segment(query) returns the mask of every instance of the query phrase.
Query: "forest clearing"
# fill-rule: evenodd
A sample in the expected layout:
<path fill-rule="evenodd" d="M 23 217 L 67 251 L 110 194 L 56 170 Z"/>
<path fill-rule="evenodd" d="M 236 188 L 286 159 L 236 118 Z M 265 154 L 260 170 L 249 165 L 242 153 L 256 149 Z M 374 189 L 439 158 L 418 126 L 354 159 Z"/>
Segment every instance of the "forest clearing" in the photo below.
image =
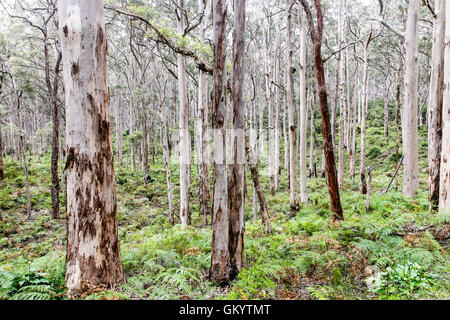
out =
<path fill-rule="evenodd" d="M 450 22 L 450 3 L 445 0 L 376 0 L 191 0 L 0 0 L 0 300 L 448 300 L 450 296 Z"/>

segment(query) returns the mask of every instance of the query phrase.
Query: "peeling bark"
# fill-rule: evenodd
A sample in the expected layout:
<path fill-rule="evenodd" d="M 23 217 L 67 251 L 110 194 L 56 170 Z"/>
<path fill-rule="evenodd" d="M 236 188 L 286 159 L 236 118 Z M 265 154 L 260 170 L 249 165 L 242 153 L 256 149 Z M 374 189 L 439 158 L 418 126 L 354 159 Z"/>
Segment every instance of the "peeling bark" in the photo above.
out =
<path fill-rule="evenodd" d="M 103 0 L 69 0 L 60 2 L 59 13 L 59 25 L 63 26 L 61 34 L 63 59 L 63 74 L 65 90 L 66 115 L 67 119 L 66 132 L 67 160 L 65 169 L 67 174 L 67 218 L 66 284 L 69 296 L 76 295 L 92 285 L 116 288 L 125 281 L 120 255 L 116 211 L 116 200 L 109 116 L 109 98 L 107 86 L 106 61 L 106 42 Z M 71 68 L 75 61 L 79 67 L 78 72 L 72 73 Z"/>
<path fill-rule="evenodd" d="M 430 85 L 428 111 L 428 163 L 429 179 L 428 183 L 429 189 L 429 201 L 431 210 L 437 210 L 439 206 L 439 187 L 440 169 L 442 138 L 442 119 L 443 101 L 444 79 L 444 55 L 445 33 L 445 12 L 446 4 L 444 0 L 436 0 L 435 4 L 436 12 L 436 17 L 434 22 L 433 37 L 433 41 Z"/>
<path fill-rule="evenodd" d="M 403 163 L 403 195 L 408 198 L 414 198 L 416 192 L 419 188 L 418 153 L 418 127 L 417 106 L 418 96 L 417 92 L 418 86 L 418 23 L 420 7 L 420 0 L 410 0 L 408 6 L 408 13 L 405 36 L 405 70 L 404 93 L 404 99 L 403 112 L 401 113 L 402 125 L 402 143 L 404 159 Z"/>
<path fill-rule="evenodd" d="M 229 223 L 228 200 L 228 189 L 226 155 L 226 132 L 225 128 L 226 96 L 225 88 L 226 80 L 226 71 L 225 67 L 226 55 L 226 1 L 222 0 L 213 0 L 212 4 L 213 18 L 214 41 L 213 52 L 213 92 L 212 115 L 212 121 L 214 148 L 213 170 L 214 170 L 213 186 L 212 237 L 211 267 L 209 271 L 209 276 L 211 280 L 216 282 L 220 285 L 227 285 L 229 281 L 230 262 L 229 247 Z"/>
<path fill-rule="evenodd" d="M 445 41 L 444 74 L 444 81 L 443 114 L 442 146 L 441 157 L 440 186 L 439 209 L 442 212 L 450 212 L 450 23 L 446 23 Z M 446 21 L 450 22 L 450 5 L 446 4 Z"/>
<path fill-rule="evenodd" d="M 235 278 L 242 268 L 243 264 L 244 240 L 244 208 L 245 198 L 244 194 L 245 158 L 245 110 L 243 89 L 244 89 L 244 60 L 245 50 L 244 43 L 245 21 L 245 0 L 234 0 L 234 21 L 233 44 L 233 53 L 232 64 L 233 70 L 232 89 L 233 111 L 233 131 L 231 147 L 232 149 L 232 158 L 231 171 L 229 181 L 229 230 L 230 234 L 229 239 L 230 261 L 230 281 Z"/>

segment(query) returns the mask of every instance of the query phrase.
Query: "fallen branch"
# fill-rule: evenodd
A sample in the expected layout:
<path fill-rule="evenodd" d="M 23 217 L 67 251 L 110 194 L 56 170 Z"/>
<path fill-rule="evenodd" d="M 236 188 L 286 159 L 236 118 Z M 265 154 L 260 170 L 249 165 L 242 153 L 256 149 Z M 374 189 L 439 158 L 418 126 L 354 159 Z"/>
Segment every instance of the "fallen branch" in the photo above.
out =
<path fill-rule="evenodd" d="M 381 192 L 382 195 L 387 193 L 393 181 L 397 175 L 400 167 L 401 167 L 403 160 L 404 157 L 402 156 L 393 176 L 385 190 Z"/>

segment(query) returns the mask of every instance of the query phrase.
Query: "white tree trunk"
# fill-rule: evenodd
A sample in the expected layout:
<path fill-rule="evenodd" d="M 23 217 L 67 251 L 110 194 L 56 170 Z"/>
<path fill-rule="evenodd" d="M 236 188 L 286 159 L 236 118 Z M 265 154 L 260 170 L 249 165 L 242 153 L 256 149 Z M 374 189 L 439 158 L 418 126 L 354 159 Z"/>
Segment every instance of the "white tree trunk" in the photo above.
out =
<path fill-rule="evenodd" d="M 65 89 L 67 162 L 66 163 L 67 185 L 67 227 L 66 284 L 70 294 L 87 289 L 89 284 L 104 285 L 109 288 L 119 287 L 125 280 L 120 255 L 116 211 L 116 201 L 113 159 L 110 130 L 109 111 L 109 101 L 106 70 L 106 39 L 103 0 L 67 0 L 59 2 L 59 21 L 63 60 L 63 76 Z"/>
<path fill-rule="evenodd" d="M 403 195 L 409 198 L 413 198 L 419 187 L 418 156 L 418 141 L 417 106 L 418 94 L 417 94 L 418 80 L 418 22 L 420 6 L 420 0 L 409 0 L 407 23 L 405 37 L 405 47 L 406 51 L 405 64 L 405 83 L 404 102 L 402 116 L 402 143 L 404 159 L 403 172 Z"/>
<path fill-rule="evenodd" d="M 362 95 L 361 112 L 361 144 L 360 167 L 360 192 L 365 195 L 367 191 L 367 186 L 365 174 L 366 174 L 365 160 L 366 142 L 366 118 L 368 102 L 368 48 L 372 36 L 371 32 L 367 41 L 364 47 L 364 55 L 363 78 L 363 85 L 362 89 L 363 91 Z"/>
<path fill-rule="evenodd" d="M 340 108 L 339 123 L 338 160 L 338 182 L 340 187 L 342 187 L 344 180 L 344 138 L 345 112 L 346 108 L 345 101 L 345 60 L 343 56 L 342 51 L 338 53 L 339 69 L 340 78 L 338 80 L 338 86 L 339 84 L 338 92 L 335 93 L 339 95 L 339 104 Z M 338 22 L 339 42 L 338 48 L 344 47 L 344 40 L 345 36 L 344 29 L 345 20 L 344 16 L 345 6 L 345 0 L 340 0 L 339 7 L 339 17 Z"/>
<path fill-rule="evenodd" d="M 270 31 L 272 22 L 271 18 L 269 16 L 268 21 L 267 30 L 265 36 L 265 77 L 266 95 L 266 99 L 268 106 L 269 127 L 268 131 L 269 137 L 269 146 L 268 163 L 269 181 L 270 191 L 273 196 L 276 188 L 275 175 L 275 155 L 276 142 L 275 127 L 275 112 L 273 106 L 273 102 L 274 96 L 272 80 L 272 68 L 270 56 L 270 45 L 271 41 L 270 37 L 271 35 Z"/>
<path fill-rule="evenodd" d="M 441 158 L 440 187 L 439 210 L 442 212 L 450 212 L 450 22 L 450 6 L 448 2 L 445 9 L 446 15 L 445 49 L 444 82 L 443 112 L 442 114 L 443 118 L 442 143 Z"/>
<path fill-rule="evenodd" d="M 190 151 L 191 146 L 188 126 L 189 114 L 189 107 L 187 93 L 186 76 L 185 63 L 183 55 L 177 54 L 178 77 L 180 109 L 179 125 L 180 139 L 179 145 L 180 147 L 180 219 L 182 226 L 186 226 L 190 224 L 190 210 L 189 206 L 190 198 L 190 187 L 191 149 Z M 184 0 L 178 0 L 178 7 L 179 7 L 177 28 L 180 35 L 184 34 L 185 24 L 185 19 L 184 12 L 179 12 L 185 8 Z"/>
<path fill-rule="evenodd" d="M 300 87 L 300 108 L 299 112 L 300 120 L 300 128 L 299 126 L 300 137 L 299 141 L 300 147 L 300 198 L 301 202 L 307 202 L 308 199 L 307 184 L 307 118 L 306 73 L 306 19 L 302 15 L 301 5 L 299 3 L 299 15 L 300 39 L 300 77 L 299 81 Z"/>
<path fill-rule="evenodd" d="M 289 9 L 289 2 L 287 2 L 287 25 L 286 29 L 287 43 L 287 55 L 288 64 L 287 62 L 288 83 L 287 87 L 288 103 L 288 113 L 289 135 L 289 174 L 290 204 L 291 212 L 296 212 L 298 209 L 297 182 L 297 169 L 296 134 L 295 121 L 294 98 L 294 78 L 293 71 L 294 73 L 293 64 L 293 52 L 291 40 L 291 25 L 292 15 Z"/>
<path fill-rule="evenodd" d="M 428 159 L 429 181 L 429 200 L 431 209 L 436 210 L 439 205 L 439 185 L 442 138 L 442 120 L 444 73 L 444 55 L 445 33 L 445 11 L 446 5 L 445 0 L 436 0 L 435 4 L 436 12 L 436 17 L 434 22 L 433 39 L 430 86 L 428 112 Z"/>
<path fill-rule="evenodd" d="M 226 103 L 226 70 L 225 66 L 226 56 L 226 15 L 227 9 L 226 1 L 222 0 L 213 0 L 212 4 L 214 41 L 213 52 L 213 66 L 214 70 L 213 75 L 212 127 L 213 131 L 214 157 L 213 163 L 214 169 L 212 221 L 212 230 L 213 234 L 212 238 L 211 267 L 209 271 L 210 279 L 221 284 L 226 284 L 229 280 L 230 263 L 229 246 L 229 217 L 228 194 L 228 186 L 226 156 L 226 129 L 225 125 Z"/>

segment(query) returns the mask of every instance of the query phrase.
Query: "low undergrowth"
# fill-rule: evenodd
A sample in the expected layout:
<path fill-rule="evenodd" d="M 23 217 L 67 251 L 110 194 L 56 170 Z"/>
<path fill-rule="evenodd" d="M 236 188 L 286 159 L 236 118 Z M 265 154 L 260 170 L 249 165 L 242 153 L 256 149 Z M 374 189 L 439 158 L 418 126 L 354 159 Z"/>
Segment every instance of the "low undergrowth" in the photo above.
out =
<path fill-rule="evenodd" d="M 425 172 L 421 171 L 421 190 L 414 199 L 406 199 L 395 188 L 395 183 L 386 195 L 379 194 L 391 180 L 395 162 L 392 153 L 382 152 L 387 148 L 392 151 L 390 141 L 382 136 L 382 130 L 369 129 L 368 136 L 379 148 L 373 147 L 368 150 L 368 160 L 373 169 L 373 191 L 369 213 L 365 208 L 365 196 L 358 193 L 358 177 L 353 180 L 347 177 L 341 192 L 344 220 L 338 224 L 332 224 L 326 184 L 324 178 L 308 179 L 309 201 L 301 205 L 299 212 L 294 217 L 289 214 L 289 194 L 286 172 L 282 171 L 279 191 L 273 196 L 265 190 L 273 231 L 272 235 L 265 234 L 260 218 L 253 220 L 253 210 L 251 180 L 247 176 L 248 190 L 245 209 L 246 220 L 244 266 L 238 277 L 225 289 L 218 288 L 207 279 L 211 256 L 211 227 L 204 225 L 204 218 L 198 214 L 198 190 L 194 165 L 191 193 L 192 226 L 184 229 L 178 224 L 170 227 L 168 219 L 165 169 L 160 155 L 151 166 L 151 182 L 144 186 L 142 173 L 132 171 L 129 164 L 116 169 L 119 232 L 122 260 L 127 281 L 118 291 L 111 291 L 98 288 L 84 294 L 83 299 L 449 299 L 450 267 L 448 255 L 450 214 L 429 213 L 428 207 Z M 50 216 L 50 187 L 49 154 L 40 158 L 30 157 L 32 220 L 26 220 L 25 184 L 20 164 L 9 156 L 5 160 L 5 179 L 0 185 L 0 299 L 66 299 L 64 283 L 65 269 L 65 197 L 61 195 L 62 219 L 53 220 Z M 175 213 L 177 217 L 179 190 L 176 165 L 172 163 Z M 268 180 L 262 165 L 261 175 L 263 186 L 268 187 Z"/>

